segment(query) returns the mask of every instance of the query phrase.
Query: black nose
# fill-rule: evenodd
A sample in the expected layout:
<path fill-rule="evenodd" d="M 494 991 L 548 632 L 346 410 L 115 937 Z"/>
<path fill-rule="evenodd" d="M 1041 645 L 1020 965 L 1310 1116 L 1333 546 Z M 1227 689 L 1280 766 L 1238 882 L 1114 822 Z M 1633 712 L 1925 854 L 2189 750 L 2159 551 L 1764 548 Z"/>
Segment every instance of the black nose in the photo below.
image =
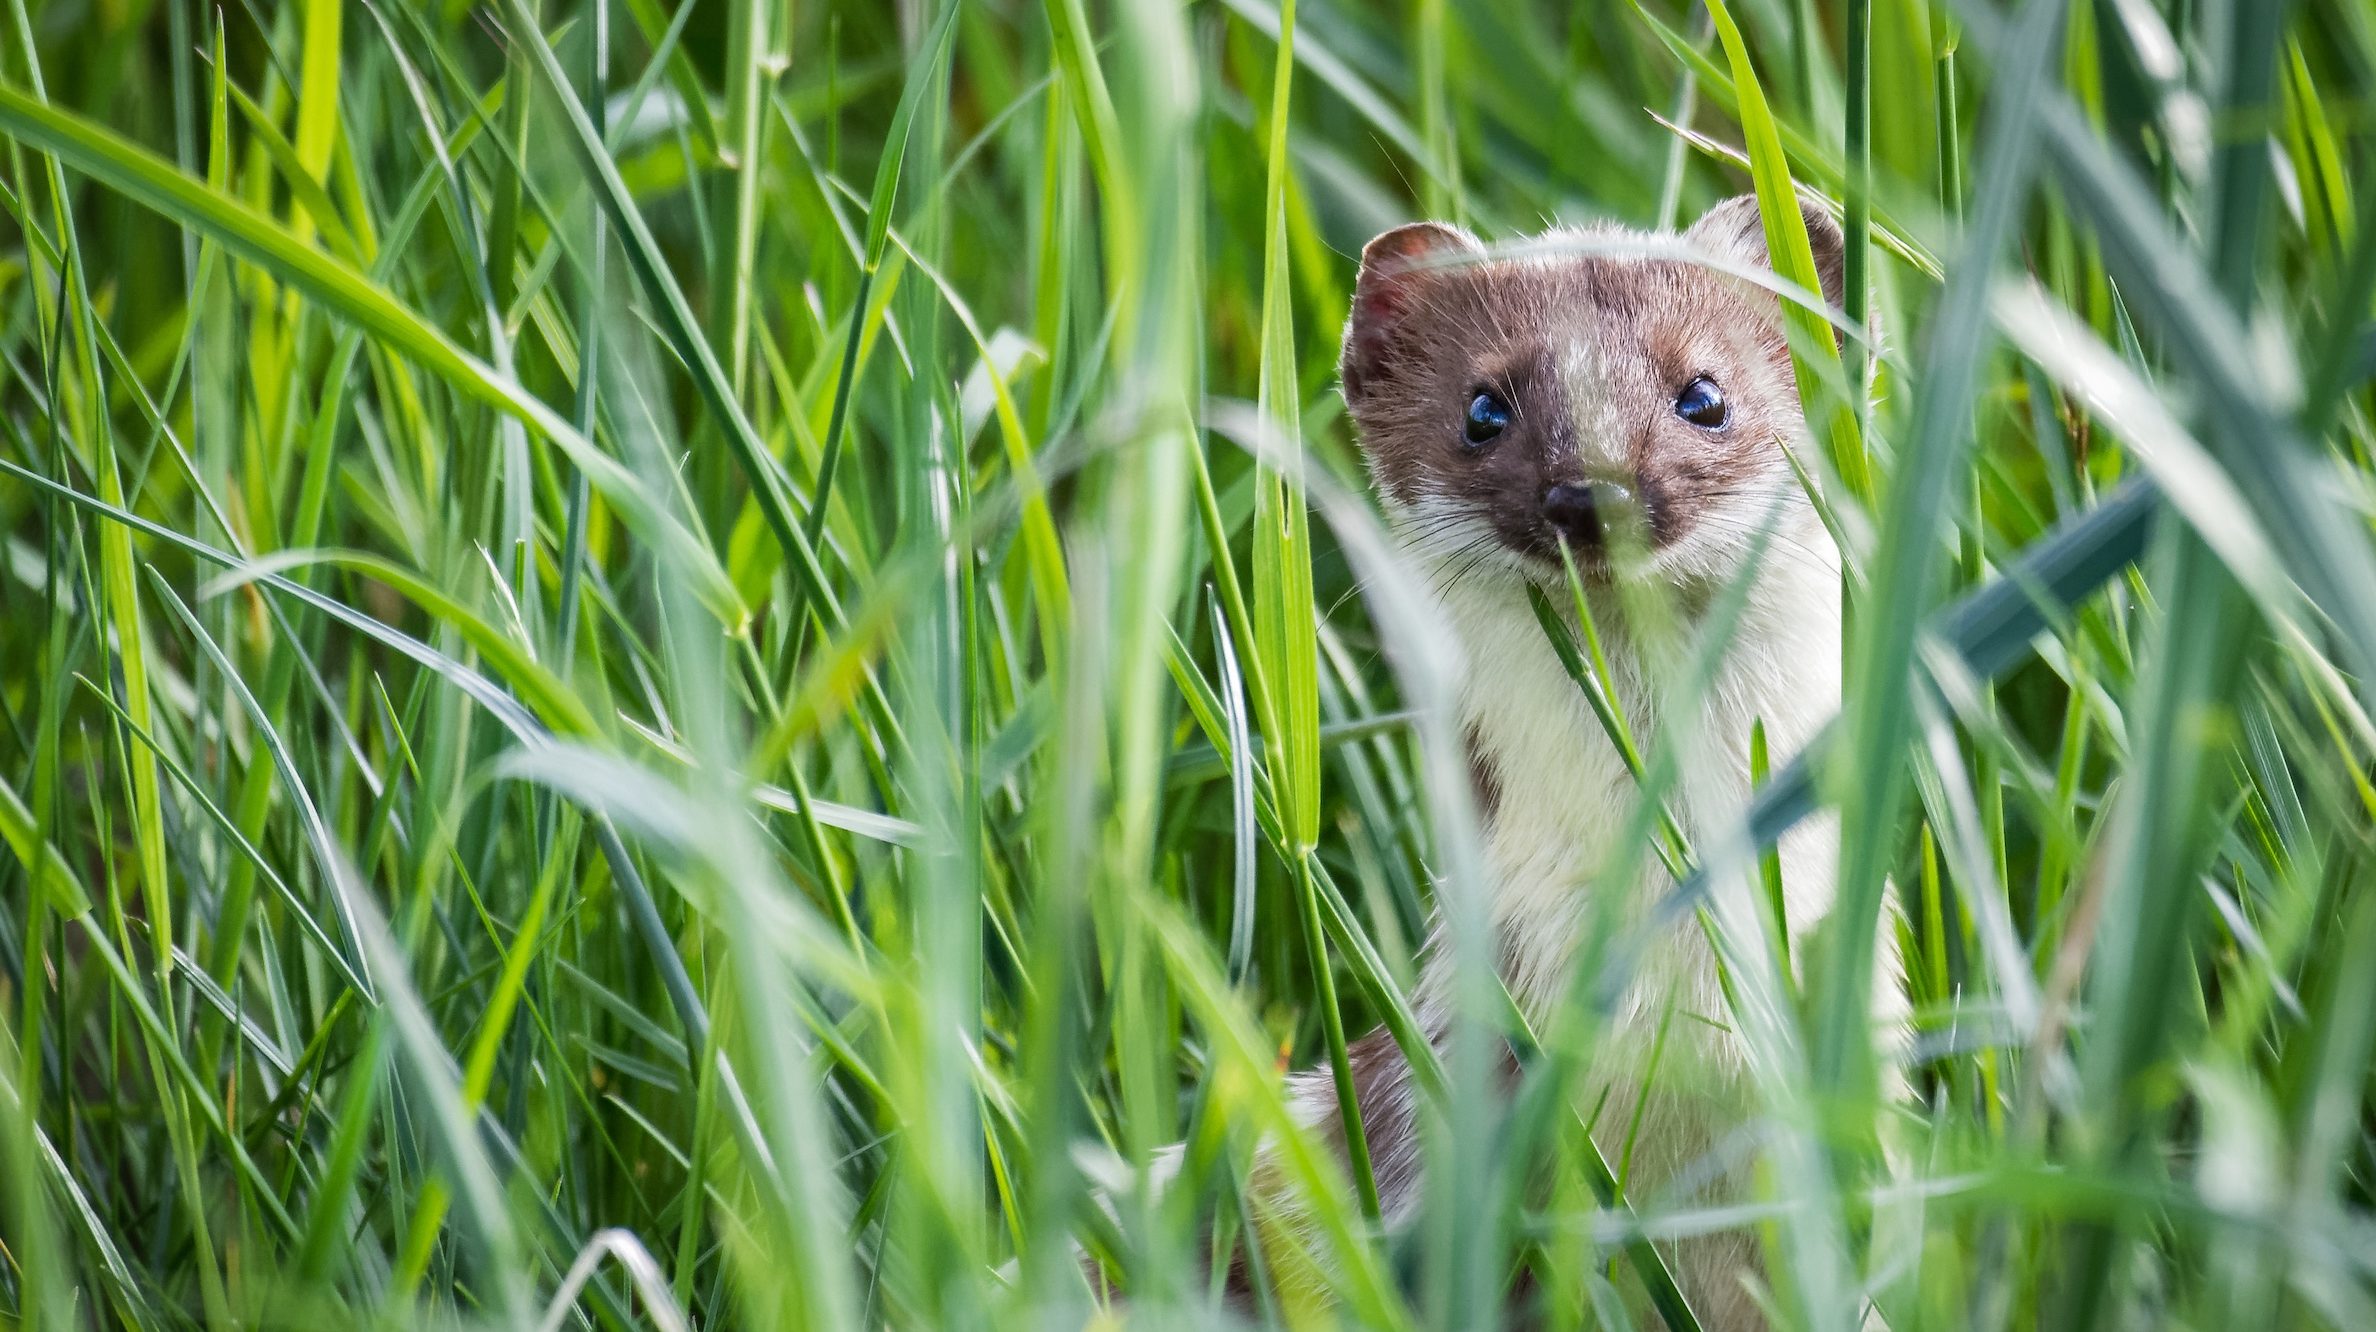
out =
<path fill-rule="evenodd" d="M 1604 542 L 1606 525 L 1617 513 L 1632 503 L 1632 494 L 1625 486 L 1613 482 L 1602 481 L 1582 483 L 1560 483 L 1550 488 L 1543 497 L 1542 505 L 1544 518 L 1556 534 L 1564 538 L 1570 546 L 1580 551 L 1597 551 Z"/>

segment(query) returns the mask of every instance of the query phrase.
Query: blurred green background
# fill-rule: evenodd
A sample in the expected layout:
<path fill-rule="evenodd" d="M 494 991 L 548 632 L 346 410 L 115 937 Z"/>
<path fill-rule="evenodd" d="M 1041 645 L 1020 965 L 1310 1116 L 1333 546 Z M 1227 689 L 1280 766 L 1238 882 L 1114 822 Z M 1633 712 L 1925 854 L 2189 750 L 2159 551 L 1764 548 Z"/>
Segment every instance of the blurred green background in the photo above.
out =
<path fill-rule="evenodd" d="M 1004 0 L 7 3 L 0 19 L 0 1059 L 0 1322 L 10 1326 L 1211 1326 L 1226 1316 L 1310 1326 L 1692 1326 L 1659 1277 L 1663 1242 L 1714 1228 L 1755 1232 L 1777 1326 L 2056 1329 L 2376 1326 L 2373 474 L 2376 12 L 2365 0 L 1736 0 L 1718 16 L 1682 2 Z M 1730 1151 L 1756 1162 L 1754 1195 L 1717 1208 L 1628 1183 L 1580 1091 L 1604 1011 L 1588 976 L 1551 1028 L 1507 1031 L 1528 1078 L 1514 1103 L 1454 1059 L 1422 1112 L 1441 1179 L 1409 1226 L 1377 1226 L 1362 1177 L 1285 1119 L 1281 1082 L 1381 1022 L 1407 1033 L 1415 953 L 1474 832 L 1444 789 L 1466 773 L 1332 383 L 1355 254 L 1382 227 L 1435 216 L 1503 242 L 1564 222 L 1670 227 L 1751 184 L 1833 206 L 1850 231 L 1851 310 L 1883 332 L 1803 385 L 1827 448 L 1805 454 L 1850 551 L 1850 702 L 1812 784 L 1848 831 L 1839 911 L 1786 977 L 1776 1079 Z M 1305 1198 L 1331 1298 L 1220 1310 L 1214 1277 L 1273 1188 Z M 1861 934 L 1899 932 L 1917 1026 L 1902 1095 L 1862 1066 Z M 1185 1141 L 1181 1183 L 1146 1188 L 1148 1161 Z M 1077 1252 L 1131 1299 L 1092 1297 Z"/>

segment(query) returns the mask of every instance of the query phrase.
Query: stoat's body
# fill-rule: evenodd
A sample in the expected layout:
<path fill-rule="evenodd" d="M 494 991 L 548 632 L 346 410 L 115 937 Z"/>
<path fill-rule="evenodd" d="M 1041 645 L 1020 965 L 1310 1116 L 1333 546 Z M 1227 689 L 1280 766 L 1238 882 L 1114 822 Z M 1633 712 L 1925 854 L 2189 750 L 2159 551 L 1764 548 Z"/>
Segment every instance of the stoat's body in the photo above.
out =
<path fill-rule="evenodd" d="M 1485 857 L 1505 982 L 1532 1017 L 1544 1017 L 1565 992 L 1575 941 L 1609 909 L 1591 893 L 1602 864 L 1619 853 L 1636 816 L 1637 785 L 1578 686 L 1550 649 L 1521 584 L 1469 577 L 1441 607 L 1461 643 L 1465 666 L 1461 702 L 1484 809 Z M 1693 845 L 1731 834 L 1750 797 L 1750 736 L 1761 723 L 1776 763 L 1796 752 L 1838 710 L 1840 693 L 1839 569 L 1826 539 L 1809 514 L 1812 531 L 1777 532 L 1703 697 L 1687 697 L 1698 639 L 1688 622 L 1651 644 L 1639 641 L 1605 593 L 1590 596 L 1621 710 L 1644 756 L 1664 742 L 1681 745 L 1665 804 Z M 1683 1011 L 1723 1023 L 1726 1004 L 1699 927 L 1686 922 L 1676 954 L 1650 958 L 1619 1018 L 1652 1021 L 1670 995 Z M 1795 933 L 1828 908 L 1837 840 L 1831 821 L 1809 821 L 1783 841 L 1785 907 Z M 1673 885 L 1647 846 L 1634 853 L 1642 878 L 1612 915 L 1622 928 Z"/>
<path fill-rule="evenodd" d="M 1639 789 L 1598 718 L 1547 642 L 1526 595 L 1531 583 L 1567 604 L 1562 543 L 1582 569 L 1620 705 L 1644 755 L 1679 745 L 1669 808 L 1694 843 L 1731 834 L 1749 800 L 1751 729 L 1761 723 L 1777 768 L 1839 709 L 1841 638 L 1839 557 L 1783 452 L 1805 436 L 1775 297 L 1688 260 L 1610 252 L 1642 237 L 1570 232 L 1517 257 L 1494 258 L 1456 228 L 1421 223 L 1385 233 L 1366 248 L 1341 365 L 1346 395 L 1390 519 L 1458 641 L 1465 667 L 1461 699 L 1484 818 L 1485 860 L 1502 977 L 1533 1019 L 1546 1020 L 1566 993 L 1577 942 L 1590 929 L 1633 926 L 1672 884 L 1646 847 L 1627 847 Z M 1749 1116 L 1745 1044 L 1734 1033 L 1711 948 L 1688 919 L 1632 961 L 1632 981 L 1591 1073 L 1610 1093 L 1595 1134 L 1614 1161 L 1640 1104 L 1631 1160 L 1634 1196 L 1654 1198 Z M 1425 1188 L 1407 1068 L 1393 1042 L 1378 1032 L 1356 1044 L 1354 1077 L 1388 1219 L 1413 1210 Z M 1670 1255 L 1687 1295 L 1712 1329 L 1762 1325 L 1740 1277 L 1755 1274 L 1755 1244 L 1738 1234 L 1687 1243 Z M 1830 907 L 1837 845 L 1831 821 L 1810 820 L 1781 844 L 1787 927 L 1796 936 Z M 1741 268 L 1766 264 L 1755 202 L 1740 198 L 1714 210 L 1684 237 L 1699 251 Z M 1746 579 L 1746 600 L 1704 690 L 1693 687 L 1694 654 L 1726 588 Z M 1806 217 L 1830 298 L 1837 303 L 1839 233 L 1812 210 Z M 1298 1079 L 1297 1096 L 1315 1122 L 1336 1117 L 1334 1084 L 1323 1072 Z M 1418 997 L 1422 1015 L 1443 1012 L 1450 949 L 1435 949 Z M 1609 883 L 1604 866 L 1630 856 L 1633 880 Z M 1655 1075 L 1646 1067 L 1661 1023 L 1668 1030 Z"/>

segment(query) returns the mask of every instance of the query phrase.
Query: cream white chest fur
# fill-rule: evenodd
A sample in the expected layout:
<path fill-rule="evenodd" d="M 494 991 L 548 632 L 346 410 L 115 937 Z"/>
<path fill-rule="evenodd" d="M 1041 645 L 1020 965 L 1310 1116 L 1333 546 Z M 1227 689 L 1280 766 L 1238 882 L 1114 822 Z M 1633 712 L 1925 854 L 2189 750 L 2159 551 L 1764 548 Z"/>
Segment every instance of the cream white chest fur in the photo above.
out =
<path fill-rule="evenodd" d="M 1553 650 L 1530 606 L 1523 569 L 1508 561 L 1462 569 L 1467 541 L 1423 512 L 1392 513 L 1456 640 L 1463 663 L 1460 703 L 1478 778 L 1490 791 L 1483 832 L 1488 900 L 1503 982 L 1539 1027 L 1567 996 L 1577 947 L 1589 929 L 1613 929 L 1639 953 L 1620 958 L 1632 980 L 1596 1041 L 1588 1098 L 1602 1104 L 1601 1149 L 1613 1160 L 1628 1148 L 1636 1185 L 1656 1191 L 1754 1114 L 1745 1043 L 1735 1035 L 1711 945 L 1693 918 L 1646 939 L 1632 930 L 1675 884 L 1646 846 L 1626 847 L 1639 832 L 1640 789 L 1607 731 Z M 1751 800 L 1751 730 L 1762 721 L 1772 765 L 1779 769 L 1837 712 L 1840 700 L 1840 572 L 1834 549 L 1802 496 L 1783 508 L 1720 652 L 1702 662 L 1706 612 L 1681 605 L 1668 633 L 1637 635 L 1605 586 L 1593 593 L 1594 617 L 1629 728 L 1647 762 L 1665 745 L 1677 746 L 1667 807 L 1694 845 L 1731 834 Z M 1415 1213 L 1425 1193 L 1421 1142 L 1414 1132 L 1416 1089 L 1393 1044 L 1374 1034 L 1354 1054 L 1364 1120 L 1394 1129 L 1368 1137 L 1389 1223 Z M 1833 896 L 1837 838 L 1833 819 L 1805 820 L 1780 845 L 1786 927 L 1795 939 L 1827 912 Z M 1753 1243 L 1743 1234 L 1695 1242 L 1677 1265 L 1687 1290 L 1715 1328 L 1755 1326 L 1735 1275 L 1753 1264 Z M 1450 948 L 1431 950 L 1415 1001 L 1422 1021 L 1438 1031 L 1450 991 Z M 1333 1079 L 1321 1069 L 1295 1079 L 1296 1102 L 1306 1123 L 1330 1124 L 1339 1109 Z M 1631 879 L 1611 877 L 1612 861 L 1632 861 Z"/>
<path fill-rule="evenodd" d="M 1461 701 L 1475 765 L 1494 796 L 1484 831 L 1490 902 L 1503 956 L 1503 980 L 1537 1021 L 1564 994 L 1576 945 L 1586 928 L 1631 925 L 1674 884 L 1649 849 L 1624 845 L 1637 823 L 1638 786 L 1604 727 L 1545 639 L 1518 574 L 1496 569 L 1491 576 L 1461 578 L 1441 601 L 1465 659 Z M 1624 716 L 1646 761 L 1665 743 L 1677 746 L 1667 807 L 1693 844 L 1730 833 L 1751 798 L 1751 732 L 1761 723 L 1774 767 L 1792 757 L 1840 707 L 1839 565 L 1812 512 L 1804 511 L 1771 541 L 1704 691 L 1694 690 L 1703 626 L 1686 609 L 1651 641 L 1629 630 L 1623 610 L 1605 590 L 1593 593 L 1594 613 Z M 1620 1019 L 1642 1020 L 1670 998 L 1691 1015 L 1722 1023 L 1724 1003 L 1709 950 L 1697 926 L 1688 925 L 1640 961 Z M 1831 820 L 1813 820 L 1794 830 L 1781 847 L 1785 913 L 1794 936 L 1829 909 L 1837 835 Z M 1632 882 L 1608 882 L 1610 862 L 1630 859 L 1637 868 Z"/>

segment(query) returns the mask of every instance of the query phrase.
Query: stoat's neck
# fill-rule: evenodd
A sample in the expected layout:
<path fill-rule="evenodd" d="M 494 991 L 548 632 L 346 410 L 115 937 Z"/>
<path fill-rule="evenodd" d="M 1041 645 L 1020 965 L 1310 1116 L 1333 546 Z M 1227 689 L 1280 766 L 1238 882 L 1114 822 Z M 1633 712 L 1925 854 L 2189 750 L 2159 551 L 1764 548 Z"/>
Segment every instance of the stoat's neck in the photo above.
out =
<path fill-rule="evenodd" d="M 1600 722 L 1543 637 L 1522 585 L 1512 579 L 1463 582 L 1444 605 L 1466 657 L 1463 704 L 1475 768 L 1487 799 L 1486 861 L 1506 980 L 1523 1003 L 1539 1012 L 1561 992 L 1576 940 L 1608 907 L 1619 924 L 1632 918 L 1670 882 L 1653 856 L 1641 850 L 1639 878 L 1616 903 L 1598 897 L 1593 879 L 1615 858 L 1633 815 L 1637 787 Z M 1823 543 L 1769 555 L 1704 694 L 1690 691 L 1695 632 L 1647 641 L 1595 607 L 1619 702 L 1645 758 L 1665 743 L 1680 746 L 1669 808 L 1694 843 L 1728 832 L 1748 801 L 1750 733 L 1762 721 L 1774 767 L 1786 762 L 1838 708 L 1840 692 L 1839 574 L 1835 563 L 1803 554 Z M 1829 904 L 1833 833 L 1819 824 L 1784 842 L 1786 910 L 1795 933 Z M 1701 949 L 1679 977 L 1705 1006 L 1720 1002 Z"/>

